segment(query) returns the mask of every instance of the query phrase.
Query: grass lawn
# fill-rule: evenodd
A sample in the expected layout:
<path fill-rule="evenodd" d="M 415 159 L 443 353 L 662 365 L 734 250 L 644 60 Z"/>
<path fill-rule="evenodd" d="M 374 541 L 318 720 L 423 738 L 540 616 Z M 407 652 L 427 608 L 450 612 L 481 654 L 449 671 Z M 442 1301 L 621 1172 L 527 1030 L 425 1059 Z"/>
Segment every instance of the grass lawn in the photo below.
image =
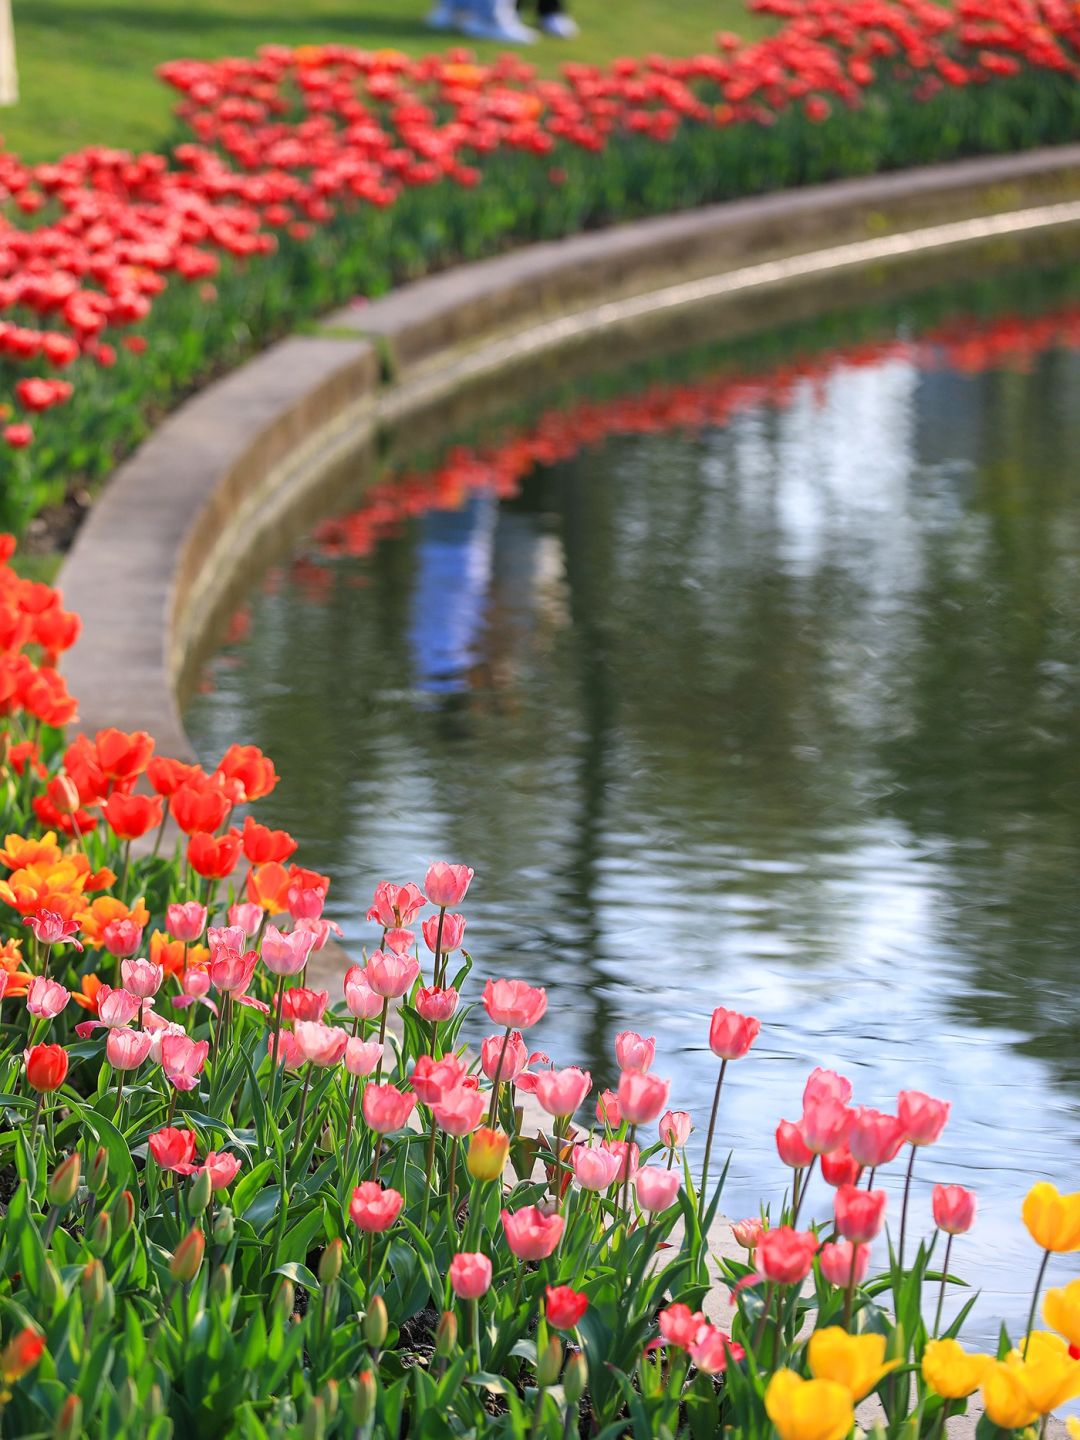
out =
<path fill-rule="evenodd" d="M 153 76 L 157 63 L 182 56 L 206 57 L 252 53 L 262 43 L 332 42 L 421 53 L 450 43 L 423 27 L 430 0 L 253 0 L 13 0 L 21 100 L 0 116 L 0 132 L 6 145 L 34 162 L 89 143 L 141 148 L 157 146 L 170 135 L 172 94 Z M 564 60 L 603 61 L 621 53 L 642 54 L 652 49 L 677 54 L 709 46 L 716 30 L 726 28 L 748 31 L 758 28 L 739 0 L 569 0 L 569 7 L 582 26 L 581 37 L 569 43 L 545 39 L 524 51 L 543 71 L 553 74 Z M 480 53 L 492 53 L 495 47 L 481 44 Z"/>

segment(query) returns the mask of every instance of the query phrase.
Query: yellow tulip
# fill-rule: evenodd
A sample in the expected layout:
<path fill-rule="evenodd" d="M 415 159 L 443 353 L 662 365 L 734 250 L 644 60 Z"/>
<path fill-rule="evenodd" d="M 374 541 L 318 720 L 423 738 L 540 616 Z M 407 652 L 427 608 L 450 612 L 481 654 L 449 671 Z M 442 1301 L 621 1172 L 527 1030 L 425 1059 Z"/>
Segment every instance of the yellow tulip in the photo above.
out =
<path fill-rule="evenodd" d="M 1080 1394 L 1080 1362 L 1070 1356 L 1067 1342 L 1062 1337 L 1046 1332 L 1033 1332 L 1029 1338 L 1026 1356 L 1019 1350 L 1011 1351 L 1006 1363 L 1014 1367 L 1029 1401 L 1038 1414 L 1045 1415 Z"/>
<path fill-rule="evenodd" d="M 1062 1195 L 1052 1183 L 1040 1181 L 1030 1190 L 1023 1203 L 1022 1216 L 1025 1226 L 1038 1245 L 1045 1250 L 1060 1253 L 1080 1250 L 1080 1191 Z"/>
<path fill-rule="evenodd" d="M 978 1388 L 988 1368 L 993 1362 L 990 1356 L 978 1354 L 967 1354 L 959 1343 L 952 1339 L 930 1340 L 925 1347 L 922 1360 L 922 1376 L 928 1386 L 938 1395 L 946 1399 L 960 1399 L 971 1394 Z"/>
<path fill-rule="evenodd" d="M 502 1173 L 508 1157 L 509 1137 L 503 1133 L 484 1126 L 472 1133 L 467 1154 L 467 1170 L 473 1178 L 483 1181 L 495 1181 Z"/>
<path fill-rule="evenodd" d="M 1063 1288 L 1049 1290 L 1044 1297 L 1043 1306 L 1043 1316 L 1047 1324 L 1066 1338 L 1070 1345 L 1080 1347 L 1080 1279 L 1076 1279 Z"/>
<path fill-rule="evenodd" d="M 1023 1387 L 1016 1367 L 1001 1361 L 994 1361 L 987 1369 L 982 1382 L 981 1391 L 986 1413 L 993 1423 L 1004 1429 L 1019 1429 L 1031 1424 L 1040 1414 L 1032 1405 Z"/>
<path fill-rule="evenodd" d="M 1066 1424 L 1068 1433 L 1072 1440 L 1080 1440 L 1080 1418 L 1074 1417 L 1067 1417 Z"/>
<path fill-rule="evenodd" d="M 849 1392 L 853 1401 L 859 1401 L 872 1391 L 886 1374 L 901 1363 L 899 1359 L 884 1362 L 886 1343 L 885 1336 L 874 1334 L 852 1335 L 838 1325 L 816 1330 L 810 1339 L 807 1352 L 809 1366 L 815 1378 L 834 1382 L 844 1386 Z"/>
<path fill-rule="evenodd" d="M 830 1380 L 818 1379 L 805 1380 L 791 1370 L 781 1369 L 773 1375 L 766 1390 L 765 1404 L 768 1415 L 782 1440 L 844 1440 L 854 1426 L 854 1410 L 850 1392 L 846 1387 Z"/>

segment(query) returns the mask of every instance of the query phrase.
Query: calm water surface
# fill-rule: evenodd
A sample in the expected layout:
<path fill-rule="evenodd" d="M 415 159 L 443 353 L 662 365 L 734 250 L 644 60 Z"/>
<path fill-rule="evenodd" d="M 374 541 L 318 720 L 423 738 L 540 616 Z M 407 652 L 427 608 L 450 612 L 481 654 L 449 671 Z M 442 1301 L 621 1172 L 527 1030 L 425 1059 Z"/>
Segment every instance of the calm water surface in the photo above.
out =
<path fill-rule="evenodd" d="M 720 1003 L 761 1016 L 764 1031 L 751 1059 L 730 1068 L 721 1139 L 735 1151 L 724 1209 L 742 1215 L 784 1189 L 771 1135 L 780 1115 L 797 1118 L 805 1072 L 820 1062 L 852 1076 L 858 1101 L 888 1108 L 904 1086 L 952 1097 L 953 1115 L 941 1144 L 919 1155 L 915 1212 L 925 1220 L 933 1181 L 973 1183 L 983 1206 L 975 1231 L 957 1245 L 957 1266 L 983 1281 L 978 1324 L 987 1339 L 999 1318 L 1022 1325 L 1035 1251 L 1018 1224 L 1019 1200 L 1035 1177 L 1080 1186 L 1077 942 L 1080 934 L 1080 355 L 1059 340 L 1019 365 L 930 346 L 830 362 L 822 374 L 744 398 L 728 422 L 609 438 L 560 463 L 535 468 L 508 501 L 483 490 L 401 525 L 363 556 L 339 557 L 307 539 L 251 600 L 242 637 L 217 654 L 185 720 L 208 761 L 237 737 L 267 746 L 285 779 L 260 816 L 303 836 L 303 861 L 333 873 L 332 911 L 354 949 L 375 939 L 361 917 L 379 878 L 420 878 L 430 858 L 466 859 L 478 872 L 466 906 L 478 975 L 513 974 L 549 986 L 550 1006 L 536 1043 L 612 1082 L 614 1033 L 629 1026 L 658 1036 L 657 1072 L 675 1076 L 673 1099 L 704 1124 L 718 1066 L 706 1046 L 708 1014 Z M 1053 1266 L 1059 1284 L 1078 1271 L 1066 1258 Z"/>

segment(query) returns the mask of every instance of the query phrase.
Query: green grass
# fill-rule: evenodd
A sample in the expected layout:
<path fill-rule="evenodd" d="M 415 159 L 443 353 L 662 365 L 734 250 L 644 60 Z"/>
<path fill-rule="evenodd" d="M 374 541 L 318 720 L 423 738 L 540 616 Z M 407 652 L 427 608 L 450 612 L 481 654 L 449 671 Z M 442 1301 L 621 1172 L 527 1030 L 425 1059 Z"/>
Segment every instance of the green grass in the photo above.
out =
<path fill-rule="evenodd" d="M 397 48 L 412 54 L 443 48 L 449 41 L 428 31 L 422 23 L 430 0 L 183 0 L 14 0 L 16 39 L 21 99 L 0 118 L 4 143 L 31 161 L 51 159 L 65 151 L 92 143 L 133 148 L 158 148 L 171 134 L 172 93 L 154 77 L 155 65 L 182 56 L 213 58 L 228 54 L 252 54 L 260 44 L 342 43 L 367 48 Z M 583 33 L 571 43 L 546 39 L 520 52 L 550 75 L 566 60 L 601 62 L 620 54 L 643 54 L 651 50 L 682 55 L 710 45 L 717 29 L 757 30 L 761 24 L 748 15 L 741 0 L 568 0 Z M 481 56 L 492 55 L 497 47 L 478 45 Z"/>

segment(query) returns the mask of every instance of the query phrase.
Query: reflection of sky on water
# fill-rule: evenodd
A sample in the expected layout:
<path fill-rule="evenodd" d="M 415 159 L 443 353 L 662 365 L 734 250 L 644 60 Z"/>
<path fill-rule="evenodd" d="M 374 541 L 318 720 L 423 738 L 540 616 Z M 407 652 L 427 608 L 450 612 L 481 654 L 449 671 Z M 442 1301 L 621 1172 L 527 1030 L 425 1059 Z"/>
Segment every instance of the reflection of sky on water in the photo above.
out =
<path fill-rule="evenodd" d="M 957 1266 L 983 1278 L 982 1339 L 992 1337 L 997 1315 L 1021 1324 L 1035 1254 L 1017 1222 L 1020 1198 L 1034 1177 L 1080 1184 L 1080 1071 L 1076 1060 L 1080 741 L 1076 731 L 1080 500 L 1065 477 L 1077 434 L 1078 359 L 1053 351 L 1032 375 L 924 373 L 896 358 L 801 386 L 787 409 L 759 406 L 712 432 L 619 440 L 534 478 L 510 505 L 477 496 L 459 512 L 428 515 L 365 562 L 347 562 L 315 607 L 288 583 L 255 601 L 251 643 L 228 658 L 188 722 L 208 757 L 238 734 L 267 745 L 287 779 L 263 815 L 305 836 L 304 859 L 335 873 L 334 912 L 354 946 L 373 940 L 360 918 L 377 879 L 418 877 L 431 857 L 467 859 L 479 872 L 466 909 L 479 974 L 518 974 L 550 986 L 550 1014 L 534 1038 L 564 1063 L 584 1059 L 603 1083 L 613 1080 L 612 1036 L 628 1026 L 658 1035 L 658 1071 L 675 1076 L 674 1100 L 704 1123 L 717 1067 L 705 1044 L 709 1011 L 719 1002 L 760 1015 L 764 1032 L 752 1059 L 731 1067 L 721 1137 L 735 1152 L 725 1209 L 747 1214 L 784 1186 L 771 1135 L 780 1115 L 796 1118 L 805 1072 L 819 1062 L 846 1070 L 862 1103 L 888 1107 L 903 1086 L 950 1096 L 955 1109 L 943 1143 L 919 1156 L 915 1213 L 925 1219 L 934 1180 L 973 1182 L 983 1203 L 976 1232 L 957 1243 Z M 333 653 L 335 702 L 327 709 L 326 655 Z M 1060 1283 L 1077 1271 L 1068 1258 L 1051 1271 Z M 361 591 L 345 582 L 351 569 L 371 580 Z"/>

